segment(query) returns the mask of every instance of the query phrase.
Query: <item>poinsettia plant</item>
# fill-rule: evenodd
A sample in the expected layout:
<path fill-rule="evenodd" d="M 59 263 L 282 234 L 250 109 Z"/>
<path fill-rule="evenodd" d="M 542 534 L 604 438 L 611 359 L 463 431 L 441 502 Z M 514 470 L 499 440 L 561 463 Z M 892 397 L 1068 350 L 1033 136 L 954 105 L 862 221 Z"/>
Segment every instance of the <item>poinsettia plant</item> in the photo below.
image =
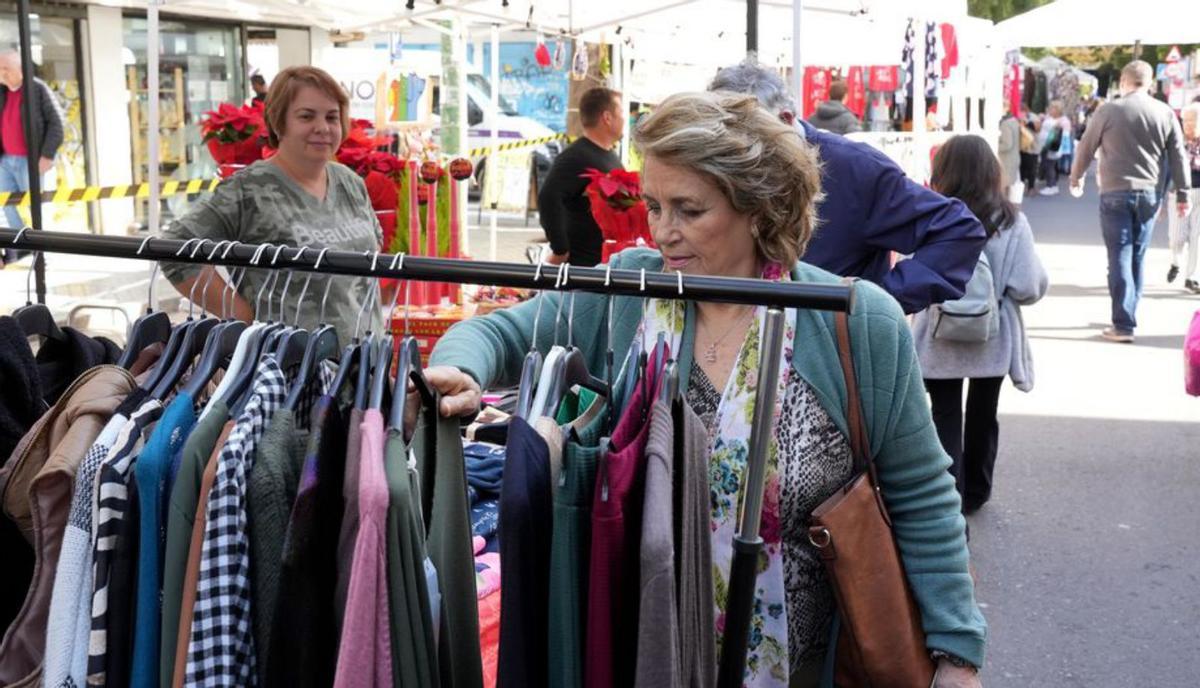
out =
<path fill-rule="evenodd" d="M 256 102 L 249 105 L 238 106 L 228 103 L 221 103 L 216 110 L 205 112 L 200 121 L 203 142 L 215 141 L 222 144 L 235 144 L 253 138 L 266 140 L 266 130 L 263 106 L 261 102 Z"/>
<path fill-rule="evenodd" d="M 602 259 L 606 261 L 609 256 L 625 248 L 641 245 L 655 247 L 649 228 L 647 208 L 641 196 L 640 176 L 637 172 L 615 169 L 606 173 L 590 167 L 580 176 L 590 180 L 585 192 L 588 197 L 592 214 L 603 235 Z"/>
<path fill-rule="evenodd" d="M 636 206 L 641 202 L 641 190 L 640 175 L 635 171 L 629 171 L 619 168 L 614 169 L 606 173 L 594 168 L 589 168 L 580 176 L 590 181 L 589 188 L 594 188 L 605 202 L 615 210 L 627 210 Z"/>

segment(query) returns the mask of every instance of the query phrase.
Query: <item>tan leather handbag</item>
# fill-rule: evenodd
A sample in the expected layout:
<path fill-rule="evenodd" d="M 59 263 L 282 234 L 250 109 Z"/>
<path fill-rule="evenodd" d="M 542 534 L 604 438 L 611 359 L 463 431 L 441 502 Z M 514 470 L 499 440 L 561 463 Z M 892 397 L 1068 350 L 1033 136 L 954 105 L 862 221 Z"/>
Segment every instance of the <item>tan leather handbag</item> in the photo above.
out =
<path fill-rule="evenodd" d="M 836 324 L 839 352 L 847 389 L 847 417 L 856 476 L 812 512 L 809 540 L 818 549 L 826 568 L 841 617 L 834 682 L 838 687 L 869 688 L 928 688 L 932 682 L 936 668 L 926 648 L 920 615 L 910 590 L 871 458 L 851 352 L 847 314 L 837 313 Z"/>

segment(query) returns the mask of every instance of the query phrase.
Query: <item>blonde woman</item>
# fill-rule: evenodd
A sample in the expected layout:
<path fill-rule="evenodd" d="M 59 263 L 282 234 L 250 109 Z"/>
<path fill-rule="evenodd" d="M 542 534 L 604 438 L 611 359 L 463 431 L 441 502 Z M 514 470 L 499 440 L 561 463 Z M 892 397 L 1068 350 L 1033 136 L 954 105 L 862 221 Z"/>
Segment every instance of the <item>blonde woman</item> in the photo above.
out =
<path fill-rule="evenodd" d="M 814 230 L 815 205 L 820 200 L 820 167 L 813 149 L 751 96 L 712 92 L 673 95 L 639 124 L 634 139 L 645 160 L 642 185 L 658 250 L 630 249 L 613 258 L 613 268 L 837 284 L 839 277 L 799 261 Z M 833 314 L 814 311 L 788 311 L 775 433 L 768 473 L 763 532 L 767 553 L 758 578 L 759 591 L 745 677 L 745 686 L 819 686 L 824 679 L 836 605 L 821 559 L 805 535 L 812 510 L 848 481 L 852 468 Z M 875 285 L 859 281 L 850 326 L 874 460 L 910 582 L 922 614 L 928 650 L 939 661 L 938 688 L 979 686 L 976 669 L 983 663 L 987 626 L 975 602 L 959 499 L 926 402 L 911 333 L 899 304 Z M 727 586 L 738 489 L 744 470 L 754 375 L 746 374 L 758 359 L 764 308 L 697 301 L 676 328 L 654 303 L 644 312 L 639 298 L 613 296 L 612 347 L 620 361 L 639 330 L 674 332 L 673 349 L 679 354 L 682 394 L 709 431 L 706 458 L 712 510 L 711 539 L 714 587 Z M 531 302 L 456 325 L 439 341 L 425 374 L 442 392 L 442 414 L 472 414 L 479 406 L 481 389 L 515 384 L 531 344 L 547 351 L 555 336 L 552 318 L 542 317 L 534 338 L 537 304 Z M 604 370 L 607 296 L 577 294 L 573 335 L 594 370 Z M 555 312 L 560 294 L 546 292 L 543 313 Z M 717 628 L 724 612 L 714 598 Z"/>

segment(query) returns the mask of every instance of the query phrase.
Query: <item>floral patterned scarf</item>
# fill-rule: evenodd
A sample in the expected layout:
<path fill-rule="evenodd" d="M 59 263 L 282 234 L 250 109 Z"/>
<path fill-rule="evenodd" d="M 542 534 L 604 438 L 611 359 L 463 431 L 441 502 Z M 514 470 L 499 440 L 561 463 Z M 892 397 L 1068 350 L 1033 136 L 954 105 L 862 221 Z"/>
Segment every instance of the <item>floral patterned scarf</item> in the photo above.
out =
<path fill-rule="evenodd" d="M 748 330 L 729 380 L 723 391 L 716 416 L 716 426 L 709 452 L 709 482 L 712 518 L 711 528 L 718 650 L 723 633 L 734 538 L 741 508 L 740 493 L 746 470 L 760 358 L 761 335 L 765 326 L 766 307 L 759 307 Z M 753 688 L 787 686 L 790 675 L 787 614 L 780 512 L 780 486 L 777 439 L 772 431 L 767 453 L 768 464 L 760 535 L 765 544 L 759 568 L 755 605 L 751 626 L 744 685 Z M 678 351 L 682 341 L 684 322 L 677 302 L 651 300 L 637 334 L 650 344 L 656 332 L 670 332 L 672 351 Z M 785 310 L 784 352 L 780 370 L 774 415 L 777 422 L 781 412 L 795 334 L 795 310 Z M 763 279 L 785 279 L 787 274 L 777 265 L 770 265 L 763 273 Z M 686 380 L 689 371 L 681 370 L 681 380 Z"/>

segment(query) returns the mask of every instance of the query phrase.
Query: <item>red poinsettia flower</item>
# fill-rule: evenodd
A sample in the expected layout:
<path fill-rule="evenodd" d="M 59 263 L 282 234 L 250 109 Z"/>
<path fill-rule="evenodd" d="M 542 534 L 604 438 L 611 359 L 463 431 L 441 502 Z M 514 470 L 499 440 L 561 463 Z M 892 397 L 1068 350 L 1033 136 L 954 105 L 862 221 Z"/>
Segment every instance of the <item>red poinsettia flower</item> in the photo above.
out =
<path fill-rule="evenodd" d="M 590 168 L 579 176 L 590 180 L 589 189 L 595 191 L 614 209 L 623 210 L 636 206 L 641 200 L 640 176 L 637 172 L 620 169 L 615 169 L 607 173 L 602 172 L 594 168 Z"/>
<path fill-rule="evenodd" d="M 253 137 L 260 138 L 264 136 L 266 129 L 261 105 L 236 106 L 229 103 L 221 103 L 216 110 L 205 112 L 200 122 L 204 142 L 214 139 L 220 143 L 227 144 L 239 143 Z"/>

